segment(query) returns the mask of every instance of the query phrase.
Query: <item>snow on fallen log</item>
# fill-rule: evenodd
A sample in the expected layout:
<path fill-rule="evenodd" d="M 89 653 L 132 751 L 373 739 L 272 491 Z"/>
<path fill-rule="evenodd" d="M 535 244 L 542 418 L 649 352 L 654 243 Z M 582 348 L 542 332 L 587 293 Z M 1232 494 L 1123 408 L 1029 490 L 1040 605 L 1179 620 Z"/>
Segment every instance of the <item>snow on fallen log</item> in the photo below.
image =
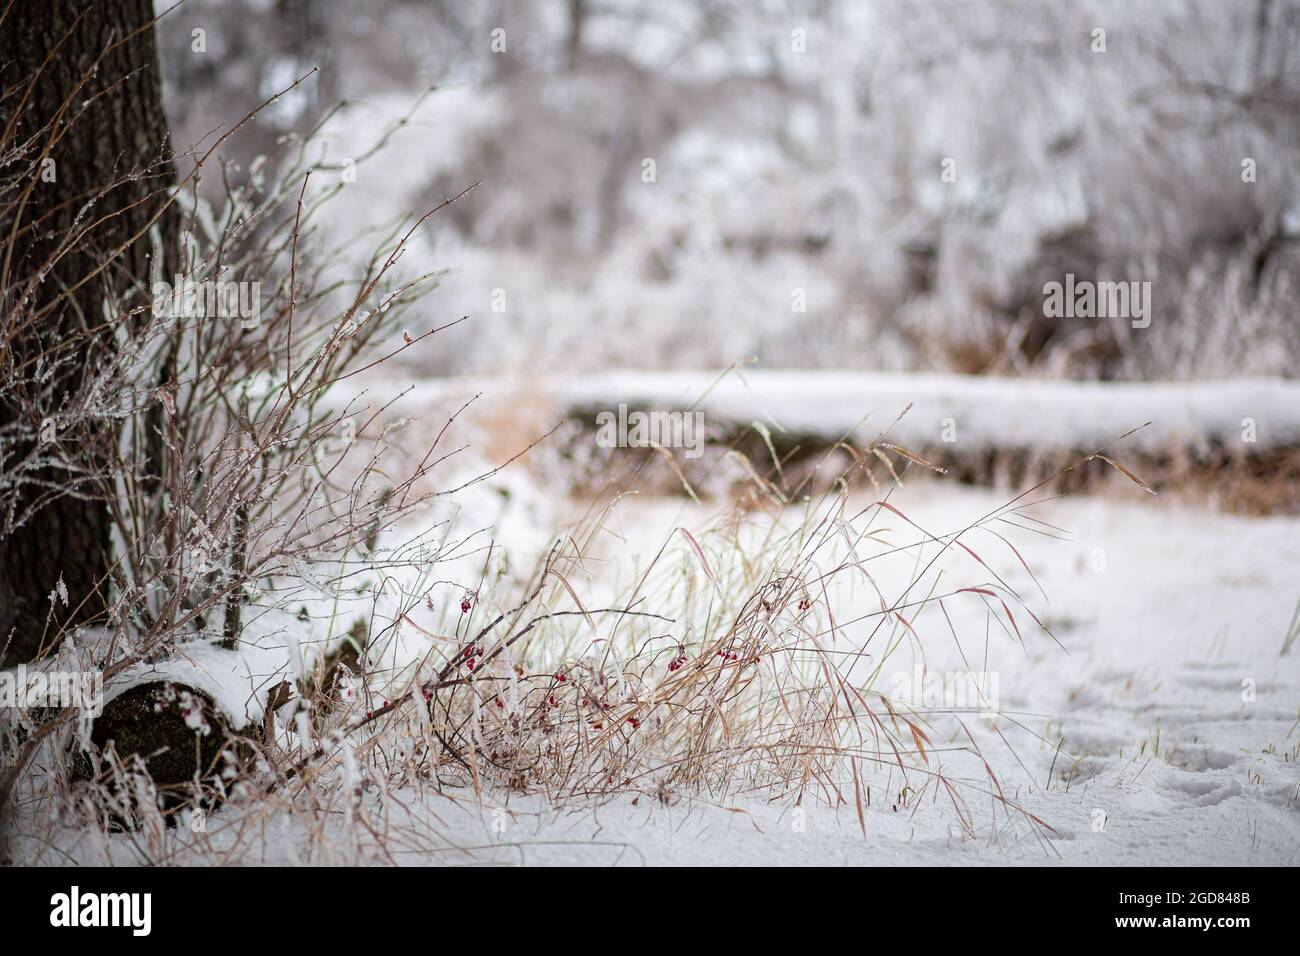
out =
<path fill-rule="evenodd" d="M 1091 450 L 1149 422 L 1123 442 L 1127 450 L 1150 453 L 1252 444 L 1258 449 L 1287 449 L 1300 446 L 1300 383 L 1273 378 L 1191 383 L 1087 382 L 832 370 L 756 370 L 741 372 L 684 371 L 656 372 L 622 371 L 523 378 L 453 379 L 417 383 L 393 408 L 407 415 L 482 393 L 486 401 L 545 398 L 563 415 L 602 409 L 702 410 L 711 426 L 760 422 L 773 430 L 833 440 L 849 435 L 862 442 L 888 429 L 891 441 L 907 446 L 927 447 L 943 441 L 946 427 L 964 449 Z"/>

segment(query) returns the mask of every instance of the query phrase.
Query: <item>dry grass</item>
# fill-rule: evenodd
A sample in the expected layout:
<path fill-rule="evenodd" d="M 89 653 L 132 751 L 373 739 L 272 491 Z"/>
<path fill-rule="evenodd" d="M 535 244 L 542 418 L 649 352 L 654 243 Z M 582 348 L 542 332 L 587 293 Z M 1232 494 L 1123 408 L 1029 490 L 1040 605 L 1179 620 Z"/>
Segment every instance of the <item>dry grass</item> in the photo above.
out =
<path fill-rule="evenodd" d="M 315 862 L 392 861 L 400 849 L 434 857 L 457 850 L 402 808 L 435 800 L 450 784 L 482 803 L 501 793 L 530 794 L 555 807 L 598 804 L 627 795 L 668 803 L 697 795 L 853 807 L 861 824 L 873 798 L 915 812 L 942 800 L 969 839 L 1013 825 L 1041 836 L 1047 825 L 1005 793 L 977 744 L 975 713 L 905 707 L 881 692 L 881 667 L 898 648 L 919 642 L 917 615 L 967 600 L 981 606 L 1009 641 L 1041 630 L 1027 604 L 966 541 L 972 530 L 1012 522 L 1026 496 L 964 527 L 931 534 L 890 503 L 894 478 L 925 461 L 881 438 L 863 449 L 842 443 L 796 473 L 738 450 L 751 484 L 744 501 L 703 528 L 665 527 L 655 556 L 614 588 L 599 583 L 593 570 L 619 539 L 617 502 L 636 487 L 642 470 L 594 494 L 587 514 L 551 544 L 522 578 L 497 566 L 499 548 L 455 539 L 431 517 L 430 505 L 486 475 L 431 486 L 430 475 L 445 462 L 442 426 L 399 470 L 381 409 L 362 417 L 353 442 L 338 443 L 340 424 L 357 411 L 330 407 L 331 386 L 421 341 L 386 337 L 426 276 L 398 279 L 393 268 L 420 219 L 384 240 L 364 274 L 340 286 L 328 282 L 311 225 L 320 200 L 306 193 L 307 144 L 294 144 L 273 186 L 233 192 L 221 211 L 202 202 L 195 177 L 179 195 L 193 232 L 184 257 L 191 275 L 261 283 L 268 291 L 261 324 L 253 335 L 201 320 L 151 321 L 143 288 L 111 304 L 118 327 L 135 329 L 64 416 L 94 427 L 106 395 L 133 399 L 111 410 L 122 449 L 89 483 L 114 506 L 114 525 L 125 547 L 113 572 L 111 607 L 81 659 L 110 675 L 174 657 L 193 643 L 226 645 L 237 669 L 253 618 L 312 606 L 327 618 L 326 635 L 286 686 L 269 680 L 257 689 L 263 717 L 231 738 L 218 765 L 197 774 L 187 809 L 166 810 L 140 764 L 105 748 L 88 780 L 77 780 L 70 762 L 79 740 L 71 712 L 22 719 L 9 730 L 2 802 L 9 800 L 13 860 L 45 864 L 74 858 L 224 863 L 257 861 L 286 819 L 302 821 Z M 167 431 L 156 483 L 137 481 L 148 435 L 160 422 Z M 846 621 L 835 594 L 848 586 L 867 590 L 874 606 Z M 956 554 L 971 574 L 962 586 L 941 578 L 940 559 Z M 197 808 L 218 808 L 204 832 L 173 825 Z M 901 584 L 885 583 L 878 561 L 910 566 Z M 509 454 L 522 455 L 539 436 L 526 423 Z M 865 481 L 878 493 L 858 508 L 848 489 Z M 474 582 L 459 579 L 467 552 L 479 563 Z M 976 798 L 994 808 L 981 824 L 971 807 Z M 1020 561 L 1018 550 L 1008 545 L 998 561 Z"/>
<path fill-rule="evenodd" d="M 1001 556 L 977 554 L 967 542 L 975 528 L 1007 529 L 1028 524 L 1023 497 L 965 527 L 931 535 L 892 506 L 890 483 L 868 505 L 854 508 L 846 485 L 872 467 L 889 479 L 875 447 L 860 449 L 833 491 L 792 503 L 767 495 L 768 508 L 729 509 L 702 530 L 665 529 L 659 551 L 603 601 L 591 596 L 609 591 L 590 568 L 619 553 L 616 489 L 548 549 L 524 581 L 492 572 L 491 548 L 485 549 L 477 594 L 427 573 L 405 579 L 399 600 L 376 606 L 371 640 L 350 695 L 326 692 L 320 669 L 250 742 L 260 757 L 220 784 L 230 799 L 202 835 L 169 826 L 140 776 L 114 767 L 115 778 L 52 798 L 72 811 L 76 831 L 104 833 L 118 817 L 136 821 L 130 843 L 144 861 L 248 862 L 264 851 L 268 831 L 293 816 L 309 828 L 313 862 L 384 862 L 412 852 L 429 861 L 457 852 L 428 817 L 410 811 L 445 800 L 497 806 L 506 794 L 533 795 L 550 807 L 587 807 L 626 797 L 656 801 L 750 799 L 790 806 L 818 804 L 851 807 L 864 829 L 872 801 L 917 814 L 936 801 L 949 806 L 966 838 L 990 837 L 1006 827 L 1043 838 L 1051 828 L 1005 793 L 977 744 L 984 718 L 970 708 L 917 708 L 889 699 L 881 685 L 882 668 L 897 649 L 920 641 L 916 620 L 926 608 L 952 625 L 950 610 L 958 601 L 981 603 L 1008 641 L 1050 640 L 1024 600 L 992 568 L 999 561 L 1020 560 L 1009 540 Z M 855 583 L 870 590 L 877 608 L 846 618 L 840 595 Z M 977 575 L 960 586 L 941 579 L 940 559 L 954 554 Z M 888 562 L 911 566 L 898 587 L 886 583 Z M 895 455 L 891 470 L 906 472 L 909 459 Z M 415 634 L 422 653 L 402 652 Z"/>

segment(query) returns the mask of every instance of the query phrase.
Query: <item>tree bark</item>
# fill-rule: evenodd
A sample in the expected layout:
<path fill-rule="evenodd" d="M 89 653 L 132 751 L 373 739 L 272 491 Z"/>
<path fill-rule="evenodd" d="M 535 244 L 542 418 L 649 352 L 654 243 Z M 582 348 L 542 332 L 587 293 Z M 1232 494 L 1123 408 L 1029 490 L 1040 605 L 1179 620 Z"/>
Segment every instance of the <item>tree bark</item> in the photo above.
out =
<path fill-rule="evenodd" d="M 0 217 L 0 266 L 6 300 L 0 348 L 6 375 L 27 384 L 0 383 L 0 454 L 12 461 L 31 455 L 42 426 L 43 409 L 53 409 L 55 428 L 96 365 L 111 357 L 115 329 L 105 318 L 104 303 L 135 285 L 149 285 L 150 225 L 158 226 L 168 258 L 175 256 L 177 223 L 167 192 L 176 180 L 162 95 L 152 0 L 0 0 L 0 127 L 13 129 L 12 145 L 26 144 L 23 160 L 33 165 L 30 191 L 20 203 L 6 194 Z M 31 659 L 51 649 L 60 627 L 102 620 L 107 604 L 112 483 L 100 466 L 118 438 L 115 424 L 108 418 L 70 434 L 54 433 L 52 455 L 75 467 L 42 467 L 24 486 L 4 492 L 11 497 L 0 517 L 0 666 Z M 39 389 L 30 373 L 41 353 L 65 360 Z M 68 603 L 48 599 L 61 579 Z M 19 514 L 39 500 L 39 509 L 19 525 Z M 64 242 L 74 231 L 85 231 L 71 249 Z"/>

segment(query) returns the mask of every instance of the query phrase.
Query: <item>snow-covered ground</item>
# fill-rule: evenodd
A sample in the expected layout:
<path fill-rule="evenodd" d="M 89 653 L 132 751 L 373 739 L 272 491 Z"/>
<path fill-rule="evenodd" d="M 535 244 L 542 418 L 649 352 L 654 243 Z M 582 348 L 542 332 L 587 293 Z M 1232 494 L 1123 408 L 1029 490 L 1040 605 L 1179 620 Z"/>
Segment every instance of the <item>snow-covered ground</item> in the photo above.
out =
<path fill-rule="evenodd" d="M 875 547 L 909 546 L 870 564 L 871 584 L 851 572 L 827 588 L 823 611 L 835 617 L 830 652 L 864 655 L 841 673 L 881 694 L 923 718 L 930 734 L 928 766 L 906 789 L 893 760 L 862 763 L 862 819 L 851 787 L 794 801 L 764 793 L 640 792 L 596 804 L 487 789 L 481 793 L 451 773 L 434 789 L 365 790 L 358 812 L 314 819 L 265 807 L 228 806 L 214 813 L 201 840 L 181 830 L 162 835 L 169 859 L 198 862 L 240 838 L 237 862 L 375 861 L 508 863 L 1219 864 L 1296 864 L 1300 856 L 1300 516 L 1235 517 L 1175 498 L 1152 497 L 1126 483 L 1080 498 L 1028 497 L 1017 511 L 962 535 L 970 551 L 928 544 L 921 552 L 937 560 L 920 588 L 952 595 L 908 610 L 910 635 L 895 642 L 869 639 L 882 594 L 893 603 L 918 576 L 917 541 L 954 534 L 1005 506 L 1010 495 L 935 478 L 906 482 L 888 493 L 892 510 L 874 509 L 868 489 L 855 494 L 845 511 Z M 440 481 L 448 487 L 507 459 L 548 427 L 557 409 L 631 402 L 682 408 L 705 396 L 703 408 L 736 421 L 768 420 L 782 427 L 876 434 L 912 401 L 915 429 L 955 414 L 968 440 L 1078 449 L 1150 420 L 1141 442 L 1227 441 L 1245 417 L 1257 417 L 1261 440 L 1289 444 L 1300 430 L 1293 383 L 1248 382 L 1214 386 L 1113 386 L 777 372 L 723 377 L 705 373 L 625 374 L 525 382 L 418 381 L 387 413 L 411 419 L 387 439 L 417 463 L 450 412 L 479 390 L 501 406 L 460 422 L 452 444 L 473 444 Z M 526 568 L 588 505 L 548 491 L 547 474 L 523 459 L 387 533 L 395 540 L 466 540 L 465 557 L 439 562 L 437 576 L 468 590 L 482 571 L 482 544 L 490 534 L 516 571 Z M 686 528 L 709 550 L 726 501 L 640 495 L 621 499 L 590 544 L 572 581 L 590 608 L 616 601 L 666 543 L 693 561 L 676 528 Z M 324 594 L 303 604 L 310 614 L 251 616 L 241 674 L 230 673 L 214 647 L 185 648 L 186 663 L 161 670 L 203 686 L 246 719 L 261 720 L 258 693 L 302 664 L 284 637 L 303 643 L 337 637 L 355 614 Z M 62 832 L 58 851 L 80 861 L 140 862 L 139 840 Z M 955 589 L 990 586 L 994 580 L 1020 595 L 1046 631 L 1018 608 L 1015 626 L 996 604 Z M 807 518 L 793 507 L 739 521 L 793 527 Z M 374 407 L 403 390 L 399 382 L 368 382 L 362 402 Z M 940 773 L 960 791 L 968 821 L 933 780 Z M 433 604 L 409 612 L 430 631 L 443 630 Z M 391 646 L 393 667 L 428 648 Z M 247 850 L 250 821 L 259 835 Z"/>
<path fill-rule="evenodd" d="M 974 643 L 973 669 L 997 674 L 1004 745 L 981 745 L 1008 796 L 1058 831 L 1040 840 L 1019 826 L 996 826 L 974 841 L 962 837 L 951 805 L 934 795 L 907 809 L 874 802 L 865 814 L 865 836 L 852 802 L 836 808 L 807 805 L 802 813 L 735 795 L 663 805 L 643 798 L 589 811 L 550 811 L 536 801 L 512 799 L 478 806 L 471 797 L 437 811 L 460 844 L 501 845 L 487 855 L 502 862 L 903 864 L 1040 863 L 1143 865 L 1297 864 L 1300 854 L 1300 647 L 1280 653 L 1300 594 L 1300 519 L 1222 517 L 1145 499 L 1088 498 L 1035 505 L 1032 515 L 1072 532 L 1069 541 L 1016 542 L 1048 597 L 1044 622 L 1061 642 L 1027 634 L 1022 647 L 998 631 L 984 650 L 982 629 Z M 927 529 L 954 530 L 1004 503 L 991 493 L 932 484 L 901 493 L 893 503 Z M 930 673 L 964 668 L 952 642 L 920 619 Z M 624 527 L 656 528 L 691 507 L 660 503 L 628 510 Z M 886 667 L 885 692 L 915 663 L 906 650 Z M 1024 569 L 1008 583 L 1033 588 Z"/>
<path fill-rule="evenodd" d="M 964 836 L 953 807 L 934 786 L 908 805 L 898 804 L 898 772 L 883 764 L 863 777 L 868 801 L 861 823 L 853 800 L 836 806 L 809 800 L 801 807 L 745 793 L 630 795 L 599 806 L 570 803 L 557 808 L 539 798 L 486 790 L 480 799 L 464 781 L 447 779 L 441 793 L 408 791 L 366 796 L 367 825 L 348 815 L 323 825 L 333 838 L 327 845 L 311 836 L 323 824 L 307 817 L 226 808 L 213 815 L 200 845 L 183 832 L 171 837 L 176 861 L 207 859 L 255 819 L 260 836 L 239 862 L 315 863 L 360 858 L 411 863 L 658 864 L 1296 864 L 1300 856 L 1300 646 L 1282 652 L 1300 592 L 1300 519 L 1218 516 L 1136 493 L 1043 502 L 1023 513 L 1069 532 L 1067 538 L 1017 534 L 1013 540 L 1028 566 L 989 557 L 990 566 L 1020 593 L 1036 594 L 1030 569 L 1046 593 L 1028 601 L 1057 639 L 1026 629 L 1022 639 L 955 602 L 949 604 L 960 652 L 937 609 L 912 618 L 920 641 L 903 645 L 886 661 L 878 687 L 896 699 L 923 655 L 928 674 L 970 670 L 995 675 L 998 717 L 966 717 L 1008 800 L 1042 819 L 1054 832 L 1030 827 L 979 795 L 988 783 L 955 729 L 938 718 L 930 755 L 967 793 L 977 837 Z M 596 594 L 636 566 L 676 524 L 701 530 L 712 510 L 683 500 L 629 501 L 618 510 L 621 539 L 592 564 L 602 569 L 585 587 Z M 997 494 L 934 482 L 906 485 L 890 500 L 914 522 L 935 533 L 957 530 L 1005 503 Z M 76 859 L 138 862 L 137 841 L 122 835 L 102 844 L 70 837 L 66 850 Z M 867 590 L 850 588 L 834 598 L 845 641 L 854 642 L 855 609 L 871 609 Z M 971 584 L 972 561 L 956 553 L 945 571 Z M 382 853 L 372 831 L 378 820 L 387 833 Z M 901 521 L 880 522 L 901 539 Z M 888 591 L 892 571 L 873 572 Z"/>

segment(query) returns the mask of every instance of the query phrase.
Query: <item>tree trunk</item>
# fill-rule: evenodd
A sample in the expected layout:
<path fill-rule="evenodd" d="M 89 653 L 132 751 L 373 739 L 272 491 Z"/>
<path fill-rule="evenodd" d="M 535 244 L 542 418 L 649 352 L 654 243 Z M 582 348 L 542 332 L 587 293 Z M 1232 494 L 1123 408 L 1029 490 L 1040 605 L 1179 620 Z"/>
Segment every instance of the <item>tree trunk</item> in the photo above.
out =
<path fill-rule="evenodd" d="M 8 381 L 0 384 L 0 474 L 13 475 L 13 466 L 40 450 L 42 465 L 6 491 L 0 522 L 0 666 L 38 657 L 58 641 L 59 627 L 101 620 L 106 609 L 112 482 L 101 466 L 118 439 L 112 418 L 63 430 L 90 373 L 112 355 L 114 328 L 105 318 L 104 303 L 132 287 L 149 285 L 150 225 L 157 225 L 169 260 L 175 255 L 177 222 L 167 195 L 176 178 L 164 110 L 151 0 L 21 0 L 0 6 L 0 127 L 13 130 L 5 151 L 24 146 L 27 181 L 6 180 L 0 203 L 0 271 L 6 299 L 0 343 L 0 365 Z M 43 354 L 53 372 L 42 379 L 36 357 Z M 62 579 L 68 602 L 49 600 Z"/>

